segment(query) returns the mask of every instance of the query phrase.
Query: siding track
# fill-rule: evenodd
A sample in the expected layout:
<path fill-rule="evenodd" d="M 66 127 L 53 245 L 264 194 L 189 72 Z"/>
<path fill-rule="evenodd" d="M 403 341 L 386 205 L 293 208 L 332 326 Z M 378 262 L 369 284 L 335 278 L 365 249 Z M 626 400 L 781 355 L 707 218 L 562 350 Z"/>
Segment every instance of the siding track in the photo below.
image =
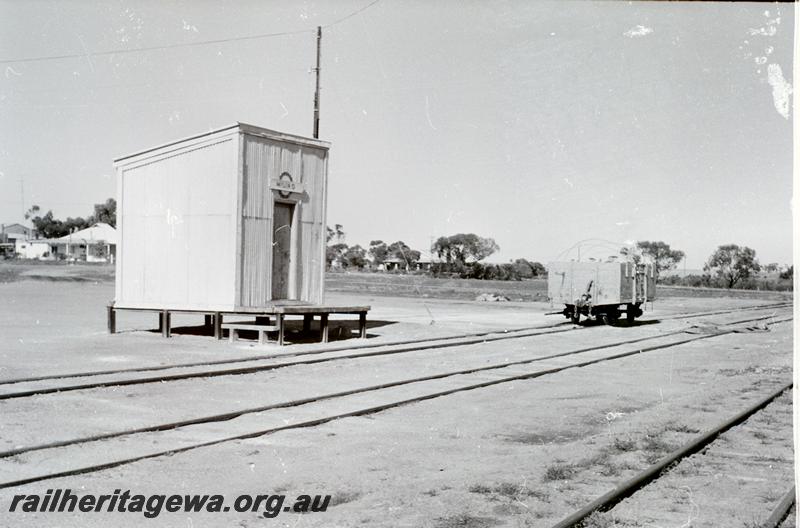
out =
<path fill-rule="evenodd" d="M 55 460 L 66 467 L 44 474 L 29 474 L 0 483 L 0 488 L 8 488 L 43 481 L 93 472 L 227 442 L 257 437 L 285 430 L 312 427 L 343 418 L 367 415 L 460 392 L 474 390 L 509 382 L 536 378 L 572 369 L 673 347 L 683 344 L 742 331 L 744 328 L 735 326 L 774 317 L 769 315 L 719 325 L 725 329 L 674 338 L 686 331 L 679 331 L 522 360 L 497 364 L 397 381 L 225 413 L 75 439 L 17 448 L 0 454 L 0 458 L 24 456 L 45 456 L 44 460 Z M 533 371 L 520 372 L 514 368 L 531 363 L 621 347 L 626 348 L 580 361 Z M 84 450 L 92 447 L 104 452 L 97 456 L 98 463 L 80 467 L 70 467 L 70 449 Z M 291 409 L 293 419 L 290 424 L 273 419 L 282 425 L 254 428 L 265 421 L 261 413 Z M 199 426 L 216 423 L 216 430 L 202 432 L 201 436 L 217 436 L 198 443 L 190 433 L 169 438 L 170 431 Z M 131 456 L 118 458 L 113 454 L 121 451 L 115 447 L 114 442 L 123 442 Z M 235 434 L 223 435 L 218 426 L 223 422 L 229 422 L 224 433 L 231 429 Z M 792 321 L 791 317 L 769 320 L 768 325 Z M 155 443 L 172 445 L 169 449 L 152 450 Z M 23 464 L 20 471 L 35 471 L 35 464 Z M 642 347 L 637 344 L 657 340 L 667 341 Z M 156 442 L 147 435 L 168 435 Z M 248 420 L 253 423 L 233 424 L 237 419 Z M 367 402 L 358 397 L 367 394 Z"/>
<path fill-rule="evenodd" d="M 275 354 L 230 360 L 80 373 L 14 379 L 0 382 L 0 391 L 5 387 L 5 392 L 0 392 L 0 401 L 62 392 L 175 381 L 197 378 L 250 374 L 301 365 L 308 365 L 341 360 L 384 356 L 412 352 L 482 344 L 490 342 L 539 336 L 574 331 L 574 326 L 562 322 L 550 326 L 465 334 L 440 338 L 369 344 L 356 347 L 350 346 L 334 347 L 289 355 L 285 354 Z M 781 309 L 790 306 L 782 303 L 720 311 L 680 314 L 662 319 L 681 319 L 735 313 L 747 310 Z M 203 367 L 258 361 L 269 361 L 264 364 L 215 369 L 203 369 Z M 131 374 L 161 370 L 162 373 L 154 376 L 103 378 L 101 377 Z M 619 342 L 615 345 L 630 344 L 654 338 L 650 337 Z M 775 313 L 761 317 L 749 319 L 745 322 L 773 319 Z M 685 330 L 675 330 L 657 336 L 662 337 L 681 334 Z M 39 384 L 47 381 L 64 381 L 59 384 Z M 311 356 L 310 359 L 291 359 L 299 356 Z M 361 349 L 379 349 L 365 352 Z M 96 381 L 86 378 L 101 378 Z M 572 353 L 588 351 L 583 349 Z"/>

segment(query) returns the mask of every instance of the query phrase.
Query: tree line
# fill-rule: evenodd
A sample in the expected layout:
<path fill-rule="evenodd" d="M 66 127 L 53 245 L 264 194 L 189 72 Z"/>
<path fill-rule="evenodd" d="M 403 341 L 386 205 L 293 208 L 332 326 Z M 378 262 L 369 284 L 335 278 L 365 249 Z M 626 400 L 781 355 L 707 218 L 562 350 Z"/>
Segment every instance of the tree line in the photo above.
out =
<path fill-rule="evenodd" d="M 65 221 L 54 217 L 52 210 L 42 215 L 40 206 L 34 205 L 26 212 L 25 219 L 30 220 L 34 227 L 41 237 L 49 239 L 63 237 L 73 232 L 87 228 L 97 223 L 106 223 L 114 227 L 116 226 L 116 199 L 109 198 L 103 203 L 94 205 L 94 213 L 86 217 L 67 217 Z"/>
<path fill-rule="evenodd" d="M 501 249 L 494 239 L 470 233 L 438 237 L 432 246 L 431 252 L 437 259 L 423 267 L 418 265 L 421 253 L 400 240 L 388 244 L 381 240 L 372 240 L 367 249 L 359 245 L 349 246 L 345 243 L 346 235 L 341 224 L 336 224 L 334 229 L 328 228 L 328 244 L 326 258 L 328 268 L 355 269 L 387 269 L 387 265 L 400 271 L 423 271 L 435 276 L 501 280 L 520 280 L 547 276 L 545 265 L 522 257 L 505 264 L 486 264 L 481 261 Z M 685 257 L 685 253 L 662 241 L 640 241 L 631 247 L 623 247 L 617 255 L 609 256 L 608 261 L 623 260 L 635 262 L 650 262 L 654 266 L 658 280 L 661 284 L 734 288 L 765 289 L 792 289 L 793 265 L 781 267 L 776 262 L 761 266 L 752 248 L 735 244 L 720 245 L 708 258 L 704 265 L 702 275 L 689 275 L 684 277 L 674 274 L 668 275 L 664 273 L 676 268 Z M 778 278 L 771 281 L 757 277 L 761 270 Z"/>
<path fill-rule="evenodd" d="M 663 272 L 674 269 L 685 256 L 683 251 L 672 249 L 667 243 L 643 241 L 636 244 L 636 250 L 653 262 L 662 284 L 675 285 L 755 289 L 792 289 L 793 265 L 781 267 L 776 263 L 761 265 L 758 260 L 754 249 L 736 244 L 721 244 L 709 257 L 703 267 L 703 275 L 693 274 L 681 277 L 677 275 L 663 276 Z M 624 250 L 623 254 L 631 255 L 634 261 L 638 261 L 639 256 L 630 250 Z M 763 271 L 774 278 L 761 278 L 757 275 Z"/>
<path fill-rule="evenodd" d="M 499 246 L 494 239 L 482 237 L 472 233 L 441 236 L 432 244 L 431 253 L 437 257 L 435 262 L 428 261 L 421 263 L 421 251 L 412 248 L 401 240 L 389 243 L 382 240 L 371 240 L 367 249 L 357 244 L 350 247 L 345 241 L 346 235 L 341 224 L 336 224 L 333 228 L 327 227 L 327 239 L 326 262 L 329 269 L 348 269 L 353 270 L 376 269 L 411 272 L 425 272 L 436 276 L 504 280 L 518 280 L 544 276 L 547 272 L 542 264 L 521 258 L 507 264 L 488 264 L 481 262 L 499 250 Z"/>

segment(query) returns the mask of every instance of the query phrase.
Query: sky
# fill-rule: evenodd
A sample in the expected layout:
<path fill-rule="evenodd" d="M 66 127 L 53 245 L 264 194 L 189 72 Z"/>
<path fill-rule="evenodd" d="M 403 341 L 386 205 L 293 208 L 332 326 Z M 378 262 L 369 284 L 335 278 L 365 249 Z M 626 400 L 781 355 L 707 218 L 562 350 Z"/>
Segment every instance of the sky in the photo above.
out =
<path fill-rule="evenodd" d="M 284 1 L 6 1 L 0 6 L 0 223 L 18 222 L 33 203 L 61 218 L 91 214 L 92 206 L 116 194 L 113 158 L 240 121 L 293 134 L 312 135 L 316 26 L 323 25 L 320 138 L 330 142 L 328 224 L 343 224 L 348 245 L 400 240 L 424 252 L 438 236 L 471 232 L 495 239 L 501 249 L 488 260 L 502 262 L 521 257 L 537 261 L 608 256 L 629 240 L 662 240 L 686 253 L 686 268 L 700 268 L 717 246 L 733 242 L 755 249 L 761 262 L 792 262 L 792 63 L 793 9 L 792 4 L 676 2 L 587 2 L 352 0 L 313 2 Z"/>

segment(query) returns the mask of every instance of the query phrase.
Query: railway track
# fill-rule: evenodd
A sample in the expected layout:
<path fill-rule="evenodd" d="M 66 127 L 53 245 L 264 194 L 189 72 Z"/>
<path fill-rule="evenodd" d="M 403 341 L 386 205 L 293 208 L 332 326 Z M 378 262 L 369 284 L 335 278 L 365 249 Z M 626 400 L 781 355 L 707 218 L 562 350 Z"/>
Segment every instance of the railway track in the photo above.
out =
<path fill-rule="evenodd" d="M 733 333 L 742 330 L 733 326 L 765 319 L 760 317 L 728 323 L 729 329 L 674 339 L 674 334 L 643 338 L 518 361 L 503 363 L 391 382 L 220 414 L 81 438 L 17 448 L 0 454 L 4 460 L 14 456 L 17 463 L 11 465 L 14 474 L 0 468 L 3 489 L 58 478 L 83 474 L 232 441 L 252 438 L 285 430 L 316 426 L 341 418 L 366 415 L 460 392 L 478 389 L 519 380 L 532 379 L 573 369 Z M 70 461 L 81 459 L 81 452 L 92 446 L 92 464 L 76 467 Z M 46 474 L 35 474 L 35 468 L 46 462 L 55 463 L 58 469 Z M 531 363 L 551 361 L 538 370 L 519 372 L 518 367 Z M 580 361 L 563 364 L 563 360 L 579 354 L 590 354 Z M 644 347 L 637 346 L 644 341 L 666 341 Z M 771 320 L 768 324 L 778 324 L 792 319 Z M 170 448 L 152 451 L 153 444 Z M 130 441 L 133 436 L 142 441 L 135 444 Z M 119 458 L 118 453 L 127 452 L 130 456 Z M 223 431 L 218 428 L 223 421 L 226 425 Z M 210 438 L 198 443 L 195 438 Z"/>
<path fill-rule="evenodd" d="M 766 521 L 763 522 L 761 528 L 777 528 L 783 524 L 795 506 L 796 498 L 796 486 L 793 485 L 783 496 Z"/>
<path fill-rule="evenodd" d="M 332 361 L 382 356 L 427 350 L 482 344 L 490 342 L 539 336 L 571 331 L 575 328 L 567 322 L 555 325 L 489 332 L 472 333 L 440 338 L 403 341 L 386 344 L 375 343 L 356 347 L 348 346 L 327 348 L 323 350 L 306 351 L 291 355 L 277 354 L 231 360 L 152 367 L 115 370 L 24 378 L 0 382 L 0 387 L 10 387 L 16 389 L 0 393 L 0 401 L 62 392 L 175 381 L 197 378 L 249 374 L 301 365 L 310 365 Z M 785 303 L 692 314 L 678 314 L 670 318 L 678 319 L 735 313 L 743 311 L 785 308 Z M 154 376 L 115 378 L 90 381 L 82 378 L 101 378 L 107 376 L 133 374 L 159 370 L 163 373 Z M 238 367 L 206 370 L 202 367 L 271 360 L 270 363 Z M 70 382 L 61 384 L 39 386 L 37 383 L 56 380 Z M 681 329 L 661 334 L 659 338 L 685 332 Z M 639 342 L 645 337 L 616 343 L 621 345 Z M 772 318 L 772 314 L 760 318 L 749 319 L 748 322 Z M 310 359 L 291 359 L 299 356 L 314 356 Z M 360 352 L 365 349 L 373 350 L 369 352 Z"/>
<path fill-rule="evenodd" d="M 131 368 L 58 374 L 11 379 L 0 379 L 0 386 L 59 379 L 91 377 L 142 372 L 151 372 L 175 369 L 225 365 L 291 357 L 297 357 L 352 350 L 360 350 L 384 347 L 411 345 L 441 342 L 459 339 L 479 338 L 497 335 L 513 334 L 530 331 L 544 331 L 550 329 L 556 329 L 564 332 L 576 329 L 569 323 L 564 321 L 550 325 L 512 328 L 499 330 L 464 333 L 434 338 L 424 338 L 408 340 L 400 340 L 383 343 L 367 343 L 355 345 L 347 345 L 319 348 L 312 350 L 275 354 L 265 354 L 232 359 L 197 362 L 192 362 Z M 769 304 L 721 310 L 669 315 L 661 317 L 660 320 L 673 320 L 741 312 L 791 307 L 793 303 L 771 303 Z"/>
<path fill-rule="evenodd" d="M 613 508 L 624 500 L 633 497 L 647 487 L 656 483 L 665 475 L 676 469 L 681 462 L 693 455 L 708 456 L 707 451 L 725 433 L 731 432 L 764 410 L 782 396 L 793 389 L 793 383 L 787 383 L 772 393 L 690 441 L 678 449 L 665 456 L 647 468 L 568 516 L 556 524 L 551 528 L 581 528 L 594 515 L 600 512 L 610 512 Z M 793 485 L 771 512 L 764 511 L 762 518 L 767 520 L 758 523 L 759 526 L 773 528 L 780 525 L 794 504 L 795 489 Z M 714 472 L 719 471 L 717 465 Z M 702 452 L 706 455 L 697 455 Z M 673 482 L 672 487 L 677 487 Z"/>
<path fill-rule="evenodd" d="M 683 319 L 693 317 L 702 316 L 717 315 L 729 313 L 733 313 L 742 311 L 757 310 L 775 308 L 790 308 L 794 306 L 793 302 L 782 302 L 778 303 L 773 303 L 765 305 L 759 305 L 752 307 L 743 307 L 732 309 L 685 314 L 674 314 L 676 315 L 662 317 L 662 319 Z"/>

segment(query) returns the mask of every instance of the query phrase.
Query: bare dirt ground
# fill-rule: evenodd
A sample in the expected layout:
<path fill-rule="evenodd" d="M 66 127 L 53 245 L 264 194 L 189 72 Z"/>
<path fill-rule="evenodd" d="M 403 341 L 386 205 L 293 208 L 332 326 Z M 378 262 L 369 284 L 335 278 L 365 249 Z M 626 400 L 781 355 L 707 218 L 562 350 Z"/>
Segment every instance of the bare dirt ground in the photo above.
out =
<path fill-rule="evenodd" d="M 543 277 L 519 281 L 435 278 L 422 275 L 413 275 L 358 272 L 329 272 L 326 276 L 326 290 L 332 292 L 345 292 L 360 291 L 377 295 L 404 296 L 419 298 L 437 298 L 467 300 L 474 300 L 479 294 L 488 293 L 502 295 L 513 301 L 534 301 L 543 302 L 547 300 L 547 281 Z M 791 298 L 792 293 L 772 291 L 732 290 L 709 288 L 695 288 L 660 285 L 659 290 L 659 298 L 686 297 L 719 298 L 768 299 L 777 300 Z"/>
<path fill-rule="evenodd" d="M 536 378 L 465 391 L 375 413 L 154 458 L 114 468 L 0 490 L 0 526 L 343 526 L 432 527 L 549 526 L 650 464 L 656 458 L 763 397 L 792 377 L 792 322 L 772 325 L 765 331 L 716 337 Z M 667 319 L 669 315 L 766 304 L 775 298 L 670 297 L 656 302 L 642 319 L 656 323 L 626 328 L 591 326 L 571 332 L 429 351 L 291 367 L 261 373 L 79 391 L 0 401 L 0 450 L 272 403 L 429 374 L 533 357 L 637 337 L 658 336 L 672 330 L 744 319 L 748 312 L 689 320 Z M 156 326 L 153 314 L 120 314 L 120 335 L 105 334 L 105 305 L 113 296 L 113 282 L 99 270 L 91 279 L 51 280 L 41 276 L 67 276 L 62 270 L 44 266 L 39 270 L 26 270 L 0 286 L 0 380 L 39 375 L 231 358 L 322 349 L 326 346 L 294 335 L 302 343 L 283 348 L 242 340 L 233 345 L 199 334 L 197 317 L 175 316 L 173 325 L 186 328 L 167 341 L 149 330 Z M 598 526 L 753 526 L 764 519 L 793 481 L 791 400 L 787 395 L 717 444 L 701 460 L 693 456 L 641 492 L 593 521 Z M 370 393 L 156 434 L 124 438 L 0 459 L 0 482 L 189 443 L 412 397 L 430 390 L 434 382 Z M 553 308 L 542 302 L 485 303 L 432 297 L 423 298 L 332 292 L 327 301 L 372 304 L 368 343 L 552 324 L 564 318 L 542 315 Z M 14 493 L 42 493 L 57 487 L 84 493 L 111 494 L 116 488 L 144 494 L 221 494 L 231 501 L 239 494 L 331 494 L 331 506 L 325 513 L 283 513 L 269 520 L 258 511 L 243 513 L 163 513 L 153 520 L 136 513 L 8 513 Z M 363 340 L 349 339 L 352 322 L 342 321 L 333 346 L 364 344 Z M 566 358 L 509 369 L 513 373 L 565 364 Z M 501 373 L 476 375 L 476 379 L 495 379 Z M 466 377 L 446 381 L 458 385 Z"/>

